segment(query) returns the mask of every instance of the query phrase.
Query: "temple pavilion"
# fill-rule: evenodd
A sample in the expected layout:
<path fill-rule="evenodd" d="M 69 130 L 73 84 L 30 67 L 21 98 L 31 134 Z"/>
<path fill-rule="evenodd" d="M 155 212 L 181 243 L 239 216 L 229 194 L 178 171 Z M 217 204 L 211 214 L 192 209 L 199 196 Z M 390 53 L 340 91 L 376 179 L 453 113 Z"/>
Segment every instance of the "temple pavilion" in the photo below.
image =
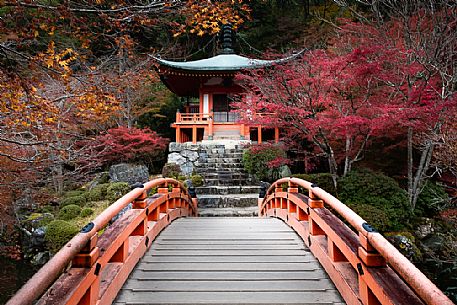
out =
<path fill-rule="evenodd" d="M 157 70 L 162 82 L 173 92 L 178 96 L 188 98 L 183 111 L 176 113 L 176 122 L 171 125 L 176 131 L 176 143 L 190 142 L 195 143 L 204 141 L 223 140 L 245 140 L 260 143 L 266 140 L 278 142 L 279 138 L 279 129 L 266 126 L 248 124 L 240 122 L 238 113 L 232 111 L 231 103 L 233 96 L 243 94 L 243 90 L 234 80 L 234 76 L 242 70 L 266 67 L 275 64 L 288 60 L 297 55 L 278 60 L 268 60 L 252 59 L 235 54 L 232 44 L 233 35 L 230 27 L 223 27 L 222 38 L 222 50 L 217 56 L 200 60 L 181 62 L 167 60 L 160 58 L 155 58 L 158 65 Z M 198 99 L 198 103 L 191 103 L 192 99 Z"/>

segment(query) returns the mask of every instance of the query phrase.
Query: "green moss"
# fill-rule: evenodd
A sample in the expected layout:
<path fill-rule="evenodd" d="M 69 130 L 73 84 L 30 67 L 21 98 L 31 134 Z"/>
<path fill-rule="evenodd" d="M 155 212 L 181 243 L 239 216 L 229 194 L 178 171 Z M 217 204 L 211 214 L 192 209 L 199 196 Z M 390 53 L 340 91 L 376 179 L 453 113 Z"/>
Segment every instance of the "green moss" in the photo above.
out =
<path fill-rule="evenodd" d="M 194 187 L 199 187 L 203 185 L 204 181 L 202 176 L 197 174 L 193 175 L 190 178 Z"/>
<path fill-rule="evenodd" d="M 419 196 L 414 213 L 418 216 L 430 217 L 436 215 L 450 204 L 450 199 L 444 188 L 441 184 L 431 181 L 427 181 L 422 191 Z"/>
<path fill-rule="evenodd" d="M 50 205 L 45 205 L 47 206 L 43 206 L 41 209 L 42 212 L 45 213 L 53 213 L 54 211 L 54 207 Z"/>
<path fill-rule="evenodd" d="M 390 231 L 398 231 L 404 229 L 407 225 L 411 215 L 406 191 L 400 188 L 395 180 L 382 174 L 373 172 L 368 170 L 358 170 L 350 173 L 345 177 L 341 178 L 338 184 L 338 196 L 340 200 L 362 216 L 367 222 L 371 224 L 381 232 Z"/>
<path fill-rule="evenodd" d="M 110 201 L 115 201 L 130 191 L 130 188 L 127 182 L 115 182 L 115 183 L 111 183 L 107 189 L 106 199 Z"/>
<path fill-rule="evenodd" d="M 85 195 L 79 195 L 77 196 L 76 196 L 64 198 L 60 201 L 60 207 L 64 207 L 69 205 L 73 205 L 84 206 L 87 200 Z"/>
<path fill-rule="evenodd" d="M 83 209 L 82 209 L 80 213 L 80 217 L 87 217 L 93 214 L 94 212 L 95 211 L 91 208 L 85 208 Z"/>
<path fill-rule="evenodd" d="M 29 221 L 37 220 L 38 219 L 43 217 L 43 214 L 41 213 L 33 213 L 29 215 L 26 220 Z"/>
<path fill-rule="evenodd" d="M 63 196 L 65 198 L 79 196 L 84 195 L 86 193 L 85 190 L 77 189 L 79 190 L 73 190 L 65 192 Z"/>
<path fill-rule="evenodd" d="M 76 205 L 69 205 L 60 209 L 58 218 L 64 220 L 70 220 L 75 218 L 79 216 L 82 210 L 80 206 Z"/>
<path fill-rule="evenodd" d="M 107 184 L 100 184 L 95 186 L 95 187 L 88 191 L 87 198 L 88 201 L 98 201 L 102 200 L 106 197 L 107 193 L 107 190 L 110 185 L 111 184 L 105 183 Z"/>
<path fill-rule="evenodd" d="M 422 258 L 422 254 L 419 248 L 417 247 L 415 237 L 410 232 L 406 231 L 402 231 L 400 232 L 389 232 L 384 234 L 387 239 L 405 256 L 409 259 L 413 261 L 420 261 Z"/>
<path fill-rule="evenodd" d="M 181 169 L 179 165 L 174 163 L 167 163 L 163 166 L 162 171 L 162 176 L 166 178 L 173 178 L 177 179 L 181 174 Z"/>
<path fill-rule="evenodd" d="M 44 213 L 43 216 L 43 218 L 39 220 L 39 226 L 41 227 L 46 226 L 55 219 L 54 215 L 50 213 Z"/>
<path fill-rule="evenodd" d="M 45 238 L 48 248 L 52 253 L 56 253 L 79 231 L 78 227 L 70 223 L 63 220 L 55 220 L 50 222 L 47 228 Z"/>

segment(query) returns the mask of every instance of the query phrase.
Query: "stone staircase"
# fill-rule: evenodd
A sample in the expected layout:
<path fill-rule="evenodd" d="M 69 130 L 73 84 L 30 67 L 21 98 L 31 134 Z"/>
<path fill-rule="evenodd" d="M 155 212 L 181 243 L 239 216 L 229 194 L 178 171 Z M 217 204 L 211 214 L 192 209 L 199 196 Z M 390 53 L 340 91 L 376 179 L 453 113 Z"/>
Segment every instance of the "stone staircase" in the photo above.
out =
<path fill-rule="evenodd" d="M 259 184 L 247 173 L 243 170 L 242 161 L 243 149 L 242 145 L 227 145 L 221 144 L 208 146 L 205 151 L 200 151 L 198 162 L 195 163 L 195 172 L 199 174 L 203 177 L 205 182 L 203 186 L 196 188 L 200 216 L 257 216 L 257 205 L 260 188 Z"/>

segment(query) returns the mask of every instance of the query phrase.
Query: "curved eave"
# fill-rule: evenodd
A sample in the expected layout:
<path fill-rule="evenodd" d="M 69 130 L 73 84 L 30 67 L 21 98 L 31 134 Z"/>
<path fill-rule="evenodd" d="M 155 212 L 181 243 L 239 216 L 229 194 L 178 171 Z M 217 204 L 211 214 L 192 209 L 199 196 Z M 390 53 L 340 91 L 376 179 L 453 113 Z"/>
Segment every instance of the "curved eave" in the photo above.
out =
<path fill-rule="evenodd" d="M 192 71 L 237 71 L 245 69 L 251 69 L 260 68 L 273 65 L 274 64 L 279 64 L 296 58 L 304 52 L 304 49 L 303 51 L 285 58 L 276 60 L 268 60 L 252 59 L 234 54 L 222 54 L 209 58 L 200 60 L 185 62 L 178 62 L 161 59 L 162 58 L 152 57 L 163 67 L 167 67 L 179 70 Z"/>

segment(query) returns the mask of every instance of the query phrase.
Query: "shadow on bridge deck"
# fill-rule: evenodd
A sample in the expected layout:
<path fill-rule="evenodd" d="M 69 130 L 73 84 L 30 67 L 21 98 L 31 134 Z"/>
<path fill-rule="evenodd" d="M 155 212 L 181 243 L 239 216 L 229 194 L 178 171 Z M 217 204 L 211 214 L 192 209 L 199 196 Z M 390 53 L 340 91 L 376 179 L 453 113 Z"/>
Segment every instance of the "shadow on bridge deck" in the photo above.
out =
<path fill-rule="evenodd" d="M 308 250 L 299 236 L 281 220 L 270 218 L 184 218 L 175 221 L 159 235 L 145 255 L 140 261 L 119 293 L 114 304 L 332 304 L 344 304 L 340 295 L 317 260 Z"/>

